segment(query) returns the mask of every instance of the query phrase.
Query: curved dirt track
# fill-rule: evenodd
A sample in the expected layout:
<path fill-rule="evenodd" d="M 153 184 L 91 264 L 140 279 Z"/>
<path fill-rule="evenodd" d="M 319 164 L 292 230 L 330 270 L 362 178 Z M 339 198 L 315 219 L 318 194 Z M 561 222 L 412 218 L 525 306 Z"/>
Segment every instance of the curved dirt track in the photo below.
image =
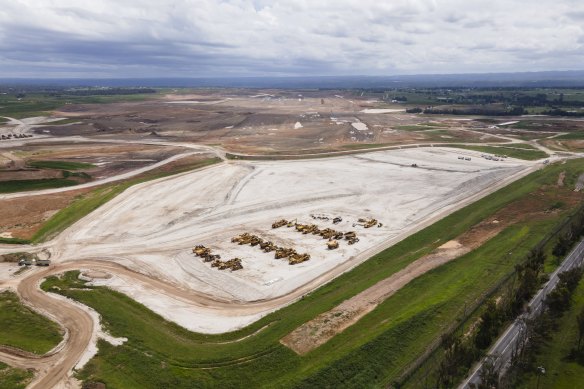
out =
<path fill-rule="evenodd" d="M 54 350 L 43 356 L 37 357 L 25 356 L 24 353 L 0 351 L 0 360 L 12 366 L 25 369 L 32 368 L 38 371 L 36 378 L 28 387 L 41 389 L 52 388 L 60 384 L 68 386 L 65 382 L 70 372 L 86 350 L 91 340 L 94 326 L 93 320 L 89 314 L 81 308 L 62 299 L 43 292 L 39 287 L 40 282 L 49 275 L 54 273 L 54 269 L 50 268 L 43 271 L 37 271 L 21 281 L 16 290 L 24 302 L 59 323 L 65 330 L 64 341 Z"/>

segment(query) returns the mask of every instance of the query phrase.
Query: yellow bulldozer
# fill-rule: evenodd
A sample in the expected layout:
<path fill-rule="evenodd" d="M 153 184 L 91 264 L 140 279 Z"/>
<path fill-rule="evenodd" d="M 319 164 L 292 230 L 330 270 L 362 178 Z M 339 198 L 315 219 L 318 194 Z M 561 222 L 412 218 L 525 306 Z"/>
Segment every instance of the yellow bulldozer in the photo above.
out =
<path fill-rule="evenodd" d="M 292 265 L 298 264 L 306 261 L 310 260 L 310 255 L 308 254 L 294 254 L 289 257 L 289 264 Z"/>
<path fill-rule="evenodd" d="M 277 221 L 272 224 L 272 228 L 274 229 L 282 227 L 290 223 L 285 219 L 282 219 Z"/>
<path fill-rule="evenodd" d="M 198 256 L 201 256 L 206 253 L 210 252 L 210 249 L 209 249 L 202 245 L 196 245 L 192 250 L 193 253 Z"/>
<path fill-rule="evenodd" d="M 339 246 L 339 244 L 337 240 L 330 240 L 327 242 L 327 246 L 329 250 L 337 249 Z"/>
<path fill-rule="evenodd" d="M 276 249 L 275 255 L 275 259 L 280 259 L 288 257 L 290 257 L 297 254 L 296 250 L 295 250 L 291 248 L 284 248 L 280 247 Z"/>
<path fill-rule="evenodd" d="M 243 233 L 231 239 L 232 243 L 237 243 L 240 245 L 242 245 L 250 243 L 252 239 L 252 235 L 251 235 L 248 233 Z"/>

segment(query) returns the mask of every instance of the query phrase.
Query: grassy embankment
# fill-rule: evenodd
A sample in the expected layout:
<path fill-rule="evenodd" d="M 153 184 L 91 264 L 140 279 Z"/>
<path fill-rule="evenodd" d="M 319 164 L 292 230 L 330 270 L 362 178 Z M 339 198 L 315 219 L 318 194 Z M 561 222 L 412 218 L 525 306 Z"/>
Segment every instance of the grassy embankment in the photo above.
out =
<path fill-rule="evenodd" d="M 24 389 L 33 378 L 33 373 L 30 371 L 12 368 L 5 364 L 0 361 L 0 389 Z"/>
<path fill-rule="evenodd" d="M 31 161 L 27 162 L 27 165 L 33 168 L 42 169 L 68 170 L 72 170 L 89 169 L 96 167 L 96 166 L 90 163 L 75 162 L 67 161 L 40 160 L 38 161 Z"/>
<path fill-rule="evenodd" d="M 534 148 L 528 145 L 521 145 L 523 144 L 504 146 L 472 146 L 452 144 L 447 147 L 466 149 L 496 155 L 506 155 L 509 157 L 526 160 L 535 160 L 547 158 L 548 154 L 540 150 Z"/>
<path fill-rule="evenodd" d="M 543 366 L 546 370 L 546 374 L 540 377 L 540 388 L 557 389 L 565 389 L 580 388 L 584 387 L 584 366 L 568 358 L 571 349 L 577 346 L 579 332 L 576 317 L 584 308 L 584 282 L 581 281 L 573 296 L 572 306 L 564 314 L 557 324 L 557 328 L 554 328 L 551 338 L 546 342 L 546 346 L 541 349 L 536 361 L 535 366 Z M 534 374 L 523 378 L 526 380 L 518 387 L 527 389 L 536 387 L 538 377 Z"/>
<path fill-rule="evenodd" d="M 26 164 L 32 168 L 42 169 L 61 170 L 63 178 L 38 179 L 24 180 L 20 180 L 0 181 L 0 193 L 10 193 L 48 189 L 74 186 L 80 183 L 68 178 L 73 177 L 78 177 L 84 179 L 92 178 L 86 173 L 71 172 L 71 170 L 90 169 L 96 166 L 89 163 L 85 163 L 62 161 L 30 161 Z"/>
<path fill-rule="evenodd" d="M 0 332 L 0 344 L 17 348 L 40 355 L 44 354 L 56 346 L 62 339 L 62 335 L 59 326 L 43 316 L 38 314 L 22 304 L 18 297 L 15 293 L 8 291 L 0 292 L 0 321 L 2 328 Z"/>
<path fill-rule="evenodd" d="M 189 332 L 165 320 L 124 295 L 104 288 L 84 289 L 73 273 L 63 280 L 52 278 L 44 286 L 76 299 L 96 309 L 113 335 L 130 338 L 126 344 L 116 347 L 101 341 L 99 355 L 91 361 L 81 373 L 83 379 L 101 381 L 112 387 L 192 387 L 193 383 L 203 386 L 243 387 L 251 385 L 257 387 L 342 387 L 381 386 L 396 378 L 434 340 L 460 316 L 465 305 L 471 304 L 512 270 L 515 264 L 523 260 L 525 255 L 569 210 L 551 213 L 546 217 L 511 226 L 480 248 L 411 282 L 357 323 L 322 346 L 302 357 L 280 344 L 279 340 L 301 324 L 398 271 L 443 243 L 454 238 L 506 205 L 557 181 L 558 173 L 567 169 L 566 185 L 572 184 L 584 167 L 584 161 L 570 161 L 563 165 L 552 166 L 537 172 L 455 213 L 375 256 L 363 264 L 307 295 L 296 303 L 271 314 L 242 330 L 220 335 L 206 335 Z M 226 343 L 254 333 L 261 329 L 257 334 L 234 343 Z"/>
<path fill-rule="evenodd" d="M 42 179 L 22 180 L 0 181 L 0 193 L 11 193 L 29 191 L 67 187 L 78 185 L 77 181 L 61 178 L 54 178 L 50 179 Z"/>

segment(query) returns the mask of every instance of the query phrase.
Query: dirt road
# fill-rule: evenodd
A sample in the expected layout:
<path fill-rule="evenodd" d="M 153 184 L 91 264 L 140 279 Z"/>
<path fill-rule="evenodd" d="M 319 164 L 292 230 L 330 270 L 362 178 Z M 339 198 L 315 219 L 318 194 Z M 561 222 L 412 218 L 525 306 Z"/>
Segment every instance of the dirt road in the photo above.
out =
<path fill-rule="evenodd" d="M 44 356 L 38 357 L 27 356 L 17 352 L 10 352 L 6 350 L 0 350 L 0 360 L 12 366 L 25 369 L 32 368 L 38 371 L 34 381 L 28 387 L 41 389 L 52 388 L 59 384 L 69 386 L 66 382 L 72 369 L 82 356 L 89 344 L 93 333 L 94 324 L 90 315 L 79 307 L 61 299 L 41 291 L 38 286 L 42 279 L 55 272 L 53 267 L 42 271 L 36 271 L 21 281 L 17 288 L 17 292 L 26 304 L 60 324 L 65 330 L 65 338 L 61 345 Z"/>

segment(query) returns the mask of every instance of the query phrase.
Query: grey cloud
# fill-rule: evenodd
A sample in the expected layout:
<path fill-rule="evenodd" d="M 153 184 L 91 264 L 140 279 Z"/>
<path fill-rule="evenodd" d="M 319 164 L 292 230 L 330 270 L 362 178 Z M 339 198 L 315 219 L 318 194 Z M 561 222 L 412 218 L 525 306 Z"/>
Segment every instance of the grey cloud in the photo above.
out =
<path fill-rule="evenodd" d="M 60 0 L 55 3 L 42 0 L 31 0 L 26 2 L 9 2 L 0 9 L 0 77 L 36 75 L 42 77 L 67 73 L 110 76 L 203 76 L 275 74 L 286 75 L 431 73 L 442 72 L 517 71 L 578 67 L 584 58 L 582 22 L 584 3 L 570 0 L 541 0 L 526 7 L 521 0 L 479 0 L 471 2 L 460 0 L 393 0 L 389 2 L 374 0 L 298 0 L 291 2 L 264 0 L 176 0 L 171 2 L 127 0 L 102 0 L 98 2 L 81 2 L 74 0 Z"/>

